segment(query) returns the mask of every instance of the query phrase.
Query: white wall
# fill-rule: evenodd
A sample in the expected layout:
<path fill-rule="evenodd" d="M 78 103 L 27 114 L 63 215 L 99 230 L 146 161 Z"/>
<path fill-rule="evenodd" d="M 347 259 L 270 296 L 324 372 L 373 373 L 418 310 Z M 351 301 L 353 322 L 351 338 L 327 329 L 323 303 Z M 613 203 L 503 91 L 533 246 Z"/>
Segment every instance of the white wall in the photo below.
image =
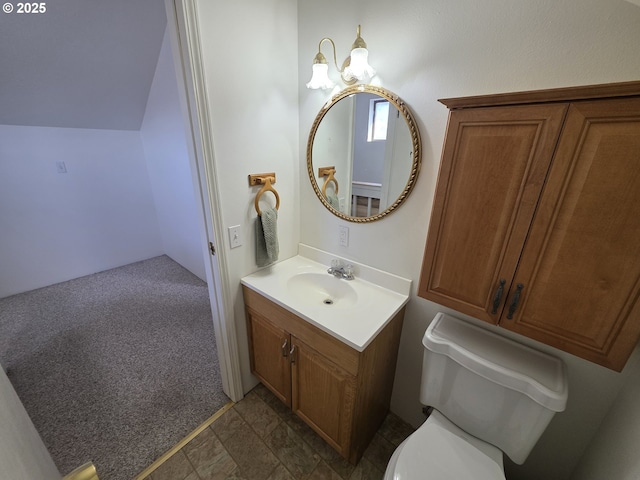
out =
<path fill-rule="evenodd" d="M 140 136 L 137 131 L 126 131 L 10 126 L 0 126 L 0 266 L 0 297 L 7 296 L 108 269 L 162 254 L 156 213 L 150 188 Z M 57 161 L 65 161 L 67 173 L 56 173 Z"/>
<path fill-rule="evenodd" d="M 397 0 L 391 4 L 386 0 L 323 1 L 300 0 L 298 4 L 300 121 L 300 163 L 304 161 L 303 146 L 316 113 L 328 98 L 328 92 L 307 90 L 304 85 L 310 77 L 312 61 L 320 39 L 328 35 L 337 43 L 339 62 L 347 56 L 358 24 L 362 24 L 362 35 L 370 50 L 369 59 L 379 74 L 373 82 L 389 89 L 406 101 L 418 119 L 423 145 L 423 165 L 414 191 L 396 212 L 380 221 L 362 225 L 345 222 L 330 214 L 317 200 L 304 170 L 300 172 L 301 213 L 301 241 L 311 245 L 414 280 L 414 292 L 406 313 L 391 409 L 416 426 L 423 419 L 418 400 L 422 348 L 420 340 L 429 322 L 441 307 L 415 296 L 446 125 L 448 110 L 436 100 L 441 98 L 633 80 L 637 80 L 640 64 L 637 46 L 640 42 L 640 8 L 622 0 L 542 0 L 534 2 L 499 0 L 450 2 L 446 0 Z M 625 381 L 625 376 L 635 372 L 620 374 L 519 337 L 521 341 L 560 355 L 568 365 L 570 398 L 566 412 L 556 416 L 524 467 L 507 466 L 507 477 L 514 480 L 535 479 L 567 479 Z M 338 225 L 348 225 L 350 245 L 342 248 L 338 243 Z"/>
<path fill-rule="evenodd" d="M 281 260 L 296 255 L 299 238 L 299 181 L 302 164 L 299 154 L 298 132 L 297 47 L 297 13 L 296 0 L 247 0 L 240 2 L 212 2 L 208 0 L 197 0 L 203 66 L 215 157 L 209 167 L 213 169 L 221 200 L 221 210 L 225 227 L 239 225 L 244 245 L 231 250 L 226 235 L 218 240 L 218 249 L 223 249 L 228 267 L 228 284 L 234 287 L 234 310 L 241 361 L 243 387 L 247 392 L 256 382 L 250 372 L 245 319 L 240 279 L 256 270 L 254 230 L 255 217 L 254 199 L 259 187 L 249 187 L 248 174 L 275 172 L 277 180 L 274 187 L 279 193 L 281 201 L 278 217 L 278 232 Z M 273 202 L 273 198 L 265 198 L 265 202 Z"/>
<path fill-rule="evenodd" d="M 51 457 L 5 373 L 3 368 L 0 364 L 0 422 L 2 426 L 0 438 L 0 452 L 1 478 L 15 480 L 60 480 L 61 477 Z"/>
<path fill-rule="evenodd" d="M 164 253 L 202 279 L 206 280 L 200 229 L 200 211 L 196 201 L 181 109 L 175 70 L 168 33 L 165 32 L 153 82 L 151 87 L 144 117 L 140 132 L 156 209 L 162 245 Z"/>
<path fill-rule="evenodd" d="M 572 477 L 573 480 L 598 480 L 605 479 L 628 480 L 637 480 L 640 476 L 640 457 L 637 452 L 640 444 L 640 408 L 638 408 L 638 399 L 640 399 L 640 368 L 635 368 L 632 375 L 626 380 L 626 384 L 586 450 Z"/>

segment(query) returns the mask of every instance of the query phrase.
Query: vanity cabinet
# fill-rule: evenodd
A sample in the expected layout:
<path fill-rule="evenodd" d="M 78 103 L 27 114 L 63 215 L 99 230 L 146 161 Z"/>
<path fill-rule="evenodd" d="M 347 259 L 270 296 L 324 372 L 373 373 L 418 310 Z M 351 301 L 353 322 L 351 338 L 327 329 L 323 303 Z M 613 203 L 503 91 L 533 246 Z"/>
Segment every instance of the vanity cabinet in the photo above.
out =
<path fill-rule="evenodd" d="M 442 100 L 451 110 L 418 290 L 420 296 L 618 371 L 622 369 L 640 337 L 640 81 L 619 84 Z"/>
<path fill-rule="evenodd" d="M 283 402 L 346 459 L 355 464 L 360 458 L 387 414 L 389 406 L 404 312 L 404 308 L 394 317 L 361 353 L 253 290 L 243 285 L 252 373 Z"/>

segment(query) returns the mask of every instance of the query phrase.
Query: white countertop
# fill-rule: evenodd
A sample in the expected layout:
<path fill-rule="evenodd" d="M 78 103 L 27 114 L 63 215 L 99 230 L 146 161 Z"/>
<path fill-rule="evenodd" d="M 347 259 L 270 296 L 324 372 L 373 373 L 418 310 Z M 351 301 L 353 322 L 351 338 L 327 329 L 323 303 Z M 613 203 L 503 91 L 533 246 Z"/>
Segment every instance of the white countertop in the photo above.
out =
<path fill-rule="evenodd" d="M 299 255 L 272 265 L 241 279 L 242 284 L 257 292 L 357 350 L 362 352 L 375 337 L 408 301 L 412 281 L 300 244 Z M 333 259 L 340 259 L 343 264 L 350 264 L 354 266 L 355 280 L 337 279 L 326 272 Z M 333 305 L 322 303 L 325 298 L 333 301 Z M 312 284 L 299 280 L 311 279 Z"/>

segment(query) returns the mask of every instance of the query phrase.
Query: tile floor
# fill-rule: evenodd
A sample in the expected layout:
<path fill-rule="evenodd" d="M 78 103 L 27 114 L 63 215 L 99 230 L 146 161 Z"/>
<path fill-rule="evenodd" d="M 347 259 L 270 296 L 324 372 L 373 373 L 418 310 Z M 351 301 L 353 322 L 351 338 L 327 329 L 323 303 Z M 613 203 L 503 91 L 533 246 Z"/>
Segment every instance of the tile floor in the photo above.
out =
<path fill-rule="evenodd" d="M 357 466 L 353 466 L 346 461 L 263 386 L 259 385 L 241 401 L 234 405 L 197 436 L 148 475 L 144 480 L 320 480 L 381 480 L 388 461 L 395 448 L 414 430 L 393 414 L 389 414 Z"/>

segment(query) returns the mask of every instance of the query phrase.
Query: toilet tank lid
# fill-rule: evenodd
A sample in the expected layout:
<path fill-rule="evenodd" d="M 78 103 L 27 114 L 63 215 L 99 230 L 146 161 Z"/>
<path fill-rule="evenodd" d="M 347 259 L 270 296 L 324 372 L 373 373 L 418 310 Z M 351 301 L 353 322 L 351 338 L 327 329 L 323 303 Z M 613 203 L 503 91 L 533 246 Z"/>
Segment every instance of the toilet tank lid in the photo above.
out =
<path fill-rule="evenodd" d="M 559 412 L 565 409 L 568 393 L 565 364 L 559 359 L 469 323 L 439 312 L 428 328 L 423 338 L 423 346 L 433 352 L 445 355 L 469 370 L 504 387 L 520 392 L 541 405 L 553 411 Z"/>

